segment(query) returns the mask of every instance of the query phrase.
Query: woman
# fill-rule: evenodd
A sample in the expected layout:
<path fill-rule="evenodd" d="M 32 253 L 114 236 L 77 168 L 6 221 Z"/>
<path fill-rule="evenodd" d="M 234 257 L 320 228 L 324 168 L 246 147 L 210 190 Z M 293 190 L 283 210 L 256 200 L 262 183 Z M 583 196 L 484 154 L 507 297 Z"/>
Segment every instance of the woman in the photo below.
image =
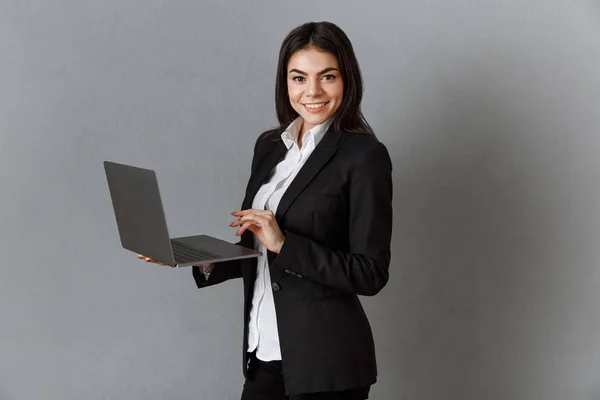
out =
<path fill-rule="evenodd" d="M 262 257 L 193 267 L 193 275 L 199 289 L 234 278 L 243 277 L 245 299 L 244 312 L 243 370 L 246 379 L 241 400 L 326 399 L 365 400 L 377 375 L 372 332 L 357 295 L 375 295 L 387 284 L 392 224 L 392 196 L 391 161 L 385 146 L 378 141 L 361 112 L 362 84 L 360 71 L 351 43 L 343 31 L 331 22 L 306 23 L 290 32 L 281 45 L 276 80 L 276 106 L 280 127 L 260 135 L 255 144 L 250 176 L 241 210 L 231 213 L 237 218 L 230 226 L 238 228 L 239 244 L 261 250 Z"/>

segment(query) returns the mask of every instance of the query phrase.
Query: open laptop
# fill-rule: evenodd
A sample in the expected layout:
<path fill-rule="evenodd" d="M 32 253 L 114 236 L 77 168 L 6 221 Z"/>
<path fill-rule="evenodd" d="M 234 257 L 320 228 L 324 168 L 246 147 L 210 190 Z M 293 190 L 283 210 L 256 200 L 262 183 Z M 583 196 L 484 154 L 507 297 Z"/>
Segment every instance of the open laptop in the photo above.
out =
<path fill-rule="evenodd" d="M 113 162 L 105 161 L 104 167 L 122 246 L 126 249 L 171 266 L 187 266 L 219 262 L 238 259 L 257 257 L 261 254 L 259 251 L 230 243 L 207 235 L 201 235 L 170 239 L 155 171 Z"/>

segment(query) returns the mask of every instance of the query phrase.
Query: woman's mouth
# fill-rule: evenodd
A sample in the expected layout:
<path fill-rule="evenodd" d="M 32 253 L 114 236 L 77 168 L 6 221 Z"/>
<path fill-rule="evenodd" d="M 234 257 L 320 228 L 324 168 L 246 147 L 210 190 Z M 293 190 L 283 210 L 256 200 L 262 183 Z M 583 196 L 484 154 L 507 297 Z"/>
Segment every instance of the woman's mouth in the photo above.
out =
<path fill-rule="evenodd" d="M 309 103 L 303 104 L 306 110 L 311 113 L 317 113 L 323 110 L 325 107 L 329 102 L 327 101 L 328 102 L 313 103 Z"/>

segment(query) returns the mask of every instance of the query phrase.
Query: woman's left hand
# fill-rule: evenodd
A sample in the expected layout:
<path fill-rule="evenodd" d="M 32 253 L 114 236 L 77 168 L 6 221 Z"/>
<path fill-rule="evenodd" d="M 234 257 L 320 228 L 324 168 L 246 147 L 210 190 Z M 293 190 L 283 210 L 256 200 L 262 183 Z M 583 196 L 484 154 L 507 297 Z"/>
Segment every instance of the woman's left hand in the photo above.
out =
<path fill-rule="evenodd" d="M 235 212 L 231 214 L 240 218 L 229 225 L 232 227 L 241 226 L 236 233 L 237 236 L 241 236 L 246 229 L 252 231 L 260 241 L 267 249 L 275 253 L 279 253 L 283 245 L 285 238 L 278 225 L 275 217 L 272 211 L 268 210 L 249 209 Z"/>

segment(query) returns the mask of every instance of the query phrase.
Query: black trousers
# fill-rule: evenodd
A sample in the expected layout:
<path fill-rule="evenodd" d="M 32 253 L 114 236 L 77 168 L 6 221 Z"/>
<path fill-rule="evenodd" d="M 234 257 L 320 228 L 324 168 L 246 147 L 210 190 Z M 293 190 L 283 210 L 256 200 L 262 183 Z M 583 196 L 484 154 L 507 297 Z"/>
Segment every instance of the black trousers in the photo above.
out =
<path fill-rule="evenodd" d="M 241 400 L 363 400 L 368 399 L 368 396 L 370 387 L 343 391 L 312 393 L 286 396 L 285 392 L 281 361 L 273 361 L 267 362 L 257 359 L 253 354 L 250 359 L 249 374 L 249 379 L 246 379 L 242 393 Z"/>

